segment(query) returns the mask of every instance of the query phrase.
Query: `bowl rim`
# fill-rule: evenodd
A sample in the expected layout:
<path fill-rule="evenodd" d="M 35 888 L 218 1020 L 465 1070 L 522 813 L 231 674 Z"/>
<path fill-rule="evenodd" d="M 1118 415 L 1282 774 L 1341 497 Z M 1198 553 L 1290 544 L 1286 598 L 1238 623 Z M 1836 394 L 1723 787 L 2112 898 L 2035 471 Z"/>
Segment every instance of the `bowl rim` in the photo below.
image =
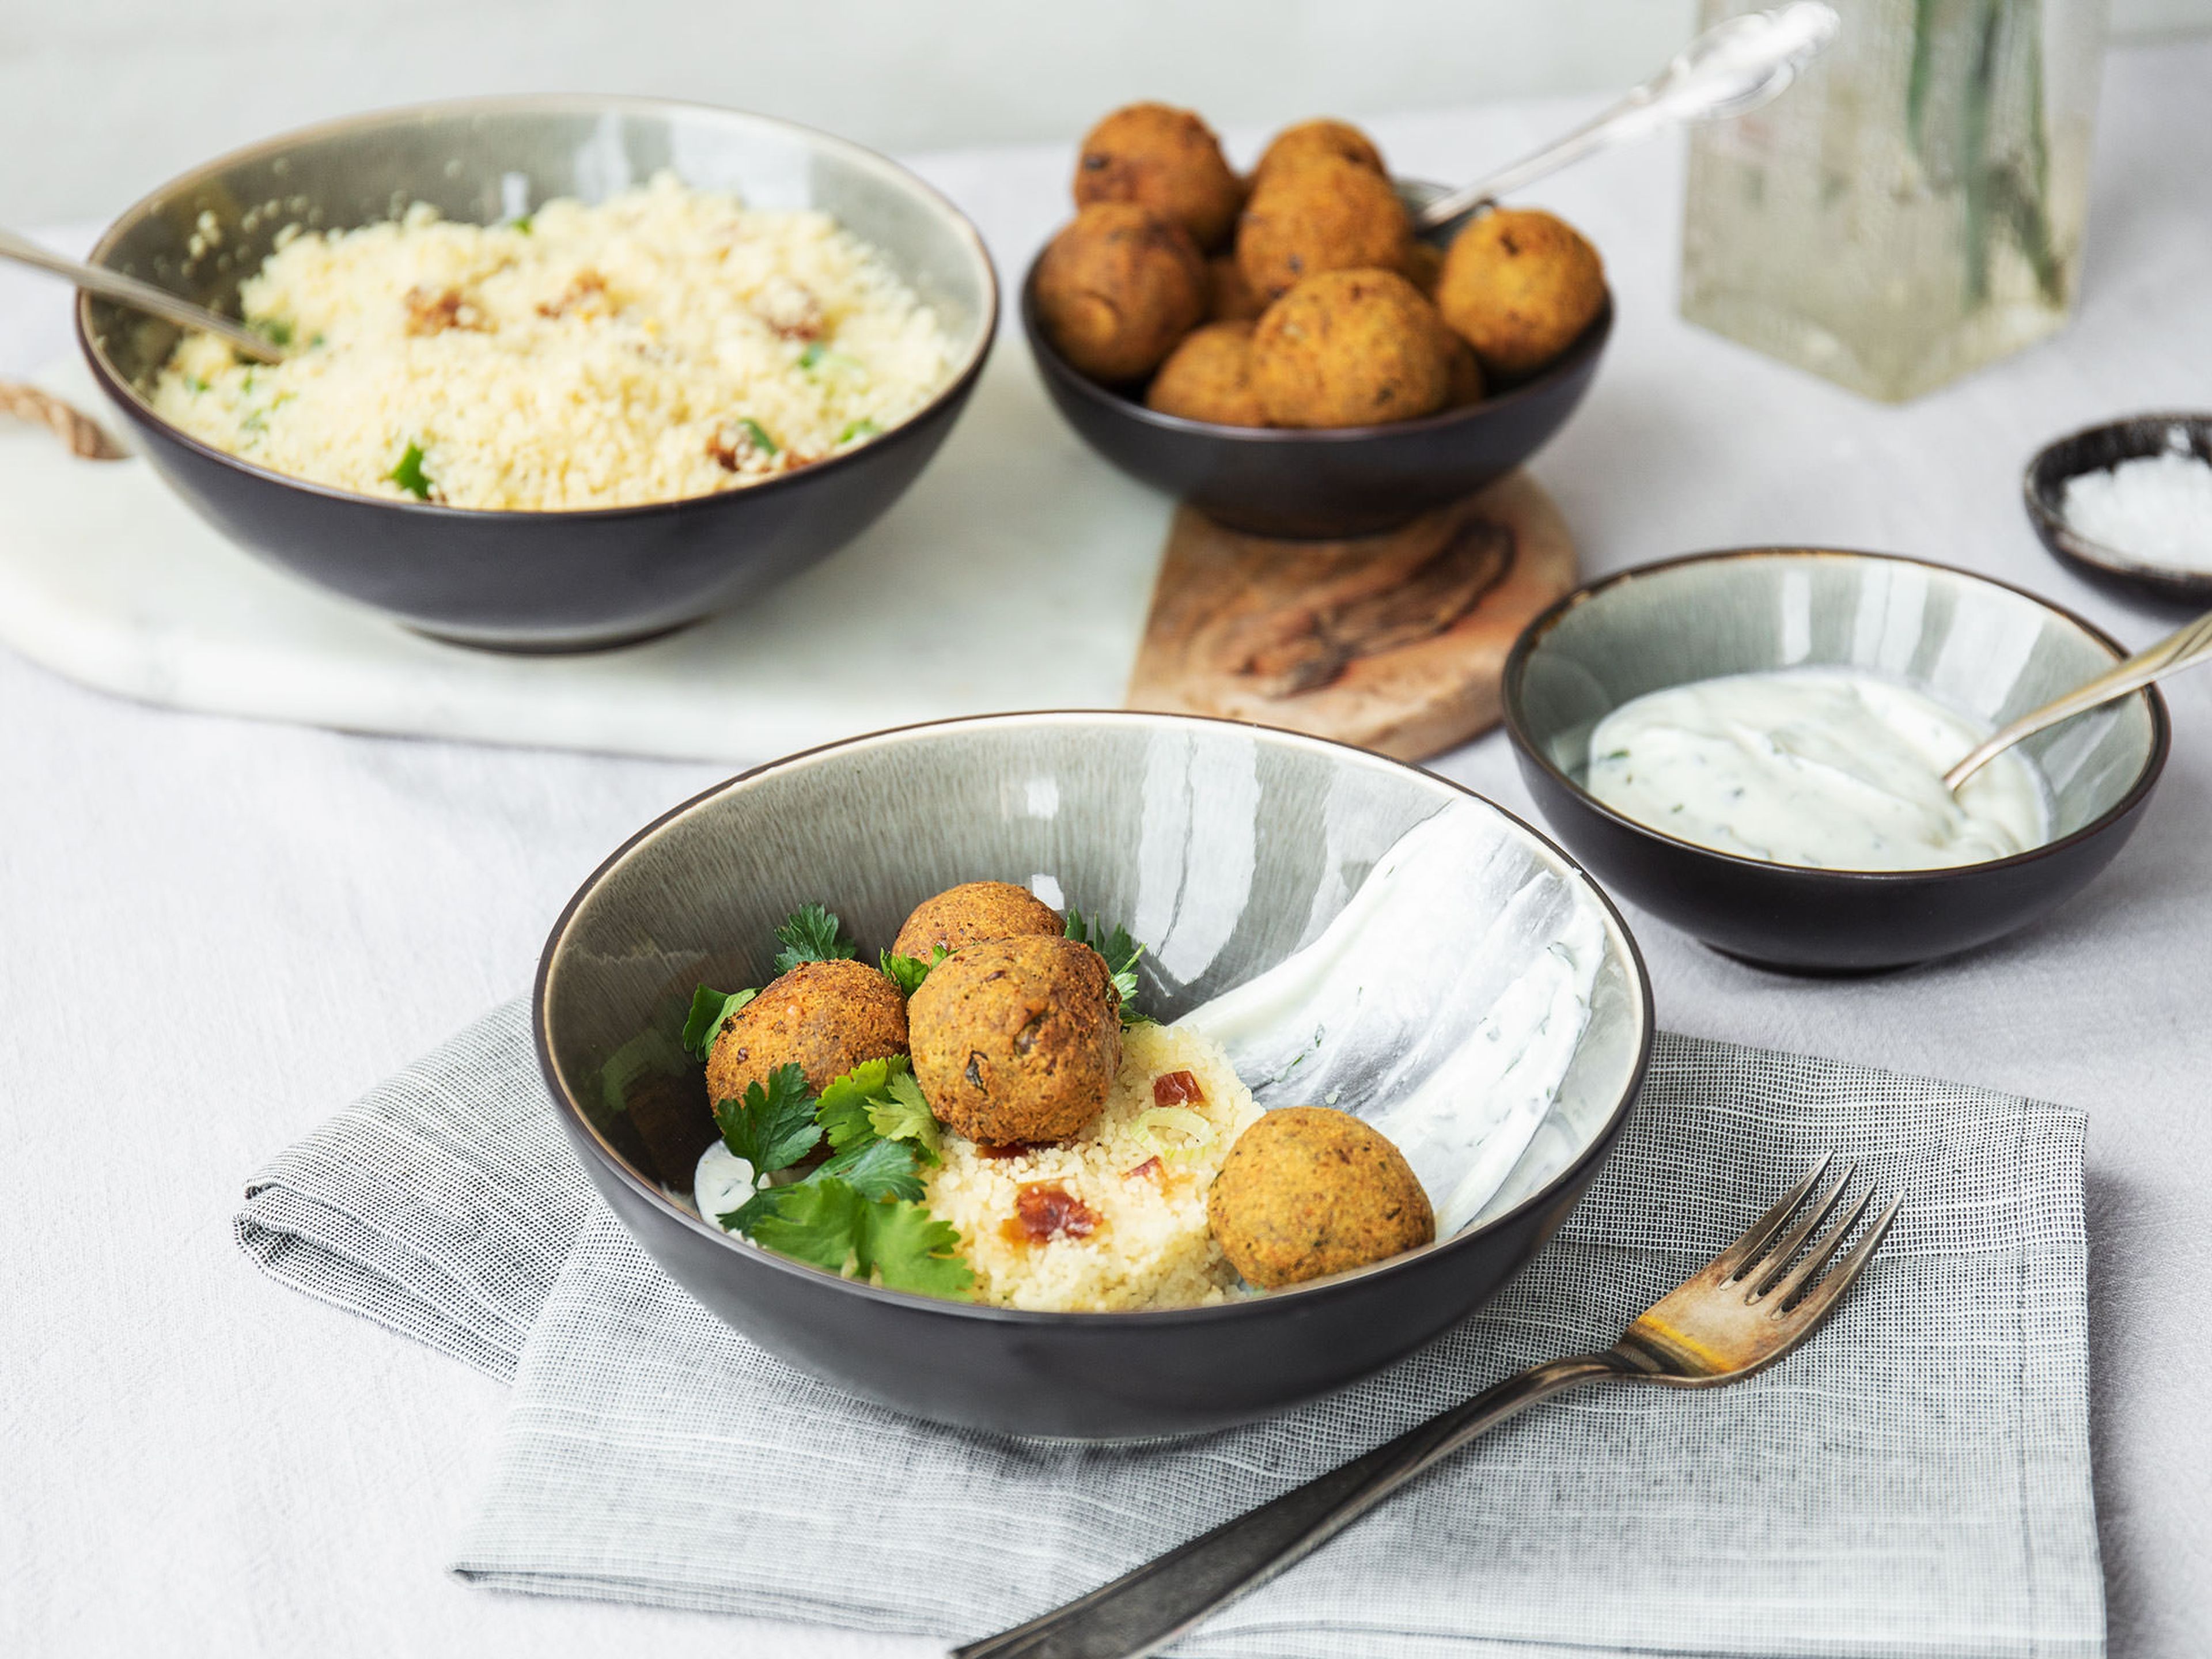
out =
<path fill-rule="evenodd" d="M 167 420 L 112 363 L 94 335 L 89 315 L 94 296 L 80 290 L 70 314 L 76 343 L 101 387 L 126 413 L 202 459 L 263 483 L 335 501 L 471 523 L 608 522 L 757 497 L 821 478 L 905 438 L 968 394 L 994 348 L 1001 320 L 1002 295 L 996 267 L 975 225 L 944 192 L 894 160 L 839 136 L 782 118 L 695 100 L 617 94 L 562 93 L 488 95 L 386 106 L 298 127 L 233 149 L 177 174 L 126 208 L 103 230 L 87 259 L 104 266 L 116 243 L 168 198 L 227 170 L 308 142 L 373 131 L 414 118 L 501 113 L 688 115 L 780 131 L 891 181 L 932 209 L 962 242 L 981 275 L 983 299 L 974 341 L 961 363 L 927 402 L 868 442 L 757 483 L 672 499 L 603 507 L 556 509 L 468 507 L 368 495 L 276 471 L 206 443 Z"/>
<path fill-rule="evenodd" d="M 1552 1203 L 1615 1143 L 1647 1080 L 1656 1038 L 1656 1015 L 1650 972 L 1636 939 L 1617 905 L 1583 865 L 1546 833 L 1475 791 L 1434 772 L 1351 745 L 1256 722 L 1147 710 L 1064 708 L 1005 712 L 907 724 L 833 740 L 749 768 L 678 804 L 631 835 L 591 872 L 564 905 L 541 951 L 531 994 L 531 1031 L 539 1069 L 556 1109 L 582 1132 L 599 1161 L 638 1197 L 677 1223 L 747 1261 L 892 1307 L 995 1322 L 1104 1329 L 1257 1317 L 1286 1298 L 1356 1294 L 1360 1285 L 1443 1252 L 1467 1248 Z M 576 912 L 615 869 L 679 818 L 763 776 L 839 750 L 961 728 L 1097 722 L 1132 725 L 1224 726 L 1254 732 L 1267 740 L 1341 754 L 1374 766 L 1407 770 L 1443 791 L 1478 802 L 1526 836 L 1580 880 L 1613 926 L 1631 969 L 1636 1027 L 1635 1055 L 1618 1097 L 1587 1143 L 1543 1184 L 1505 1211 L 1450 1236 L 1376 1263 L 1237 1300 L 1190 1308 L 1107 1311 L 1052 1311 L 998 1307 L 890 1289 L 836 1274 L 749 1243 L 674 1202 L 659 1184 L 643 1178 L 613 1147 L 569 1091 L 550 1050 L 546 999 L 554 964 Z"/>
<path fill-rule="evenodd" d="M 1407 421 L 1337 428 L 1237 427 L 1159 412 L 1079 371 L 1050 343 L 1036 313 L 1035 290 L 1042 248 L 1026 270 L 1018 300 L 1025 338 L 1043 369 L 1057 381 L 1072 386 L 1089 402 L 1162 433 L 1256 447 L 1335 446 L 1443 431 L 1461 425 L 1472 426 L 1486 417 L 1554 389 L 1556 385 L 1593 363 L 1608 342 L 1615 318 L 1614 297 L 1609 285 L 1601 311 L 1568 347 L 1538 374 L 1476 402 Z"/>
<path fill-rule="evenodd" d="M 1924 869 L 1861 870 L 1795 866 L 1729 853 L 1668 834 L 1607 805 L 1557 764 L 1531 737 L 1522 714 L 1522 692 L 1528 665 L 1553 630 L 1570 611 L 1626 581 L 1698 565 L 1741 561 L 1798 558 L 1875 562 L 1915 567 L 1983 584 L 2016 595 L 2074 625 L 2119 660 L 2129 654 L 2126 647 L 2067 607 L 2003 580 L 1919 557 L 1849 549 L 1772 545 L 1709 550 L 1635 566 L 1597 579 L 1562 597 L 1534 618 L 1515 641 L 1501 674 L 1502 720 L 1515 750 L 1571 792 L 1577 802 L 1613 825 L 1670 849 L 1687 851 L 1741 871 L 1805 879 L 1837 879 L 1853 884 L 1904 885 L 2018 868 L 2087 842 L 2135 810 L 2154 786 L 2168 758 L 2172 728 L 2166 706 L 2155 684 L 2142 689 L 2151 716 L 2152 741 L 2142 766 L 2124 794 L 2097 817 L 2067 835 L 2002 858 Z"/>
<path fill-rule="evenodd" d="M 2100 574 L 2114 578 L 2166 602 L 2202 604 L 2212 598 L 2212 571 L 2146 561 L 2075 532 L 2065 516 L 2062 502 L 2053 498 L 2051 487 L 2106 467 L 2082 467 L 2056 474 L 2060 450 L 2127 428 L 2150 425 L 2188 428 L 2202 441 L 2212 445 L 2212 412 L 2154 410 L 2093 423 L 2054 438 L 2038 449 L 2023 469 L 2021 482 L 2024 506 L 2041 542 L 2055 554 Z M 2141 459 L 2163 451 L 2146 451 L 2123 459 Z"/>

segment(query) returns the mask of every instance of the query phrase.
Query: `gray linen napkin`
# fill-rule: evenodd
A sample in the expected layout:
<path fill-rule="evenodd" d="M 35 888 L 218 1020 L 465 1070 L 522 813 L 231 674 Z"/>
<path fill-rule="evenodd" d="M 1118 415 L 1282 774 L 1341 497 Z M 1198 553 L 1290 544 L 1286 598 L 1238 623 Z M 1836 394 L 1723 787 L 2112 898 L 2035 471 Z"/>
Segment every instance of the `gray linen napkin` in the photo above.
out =
<path fill-rule="evenodd" d="M 1191 1656 L 1730 1655 L 2100 1656 L 2105 1623 L 2088 1471 L 2081 1115 L 2015 1097 L 1671 1036 L 1661 1037 L 1642 1106 L 1602 1176 L 1559 1237 L 1502 1297 L 1439 1345 L 1334 1401 L 1243 1431 L 1135 1449 L 1087 1449 L 945 1431 L 897 1417 L 795 1372 L 728 1330 L 661 1274 L 592 1198 L 556 1137 L 515 1003 L 375 1091 L 257 1176 L 236 1225 L 240 1245 L 276 1276 L 514 1380 L 514 1402 L 490 1482 L 454 1570 L 494 1586 L 968 1638 L 1031 1615 L 1352 1455 L 1519 1365 L 1610 1341 L 1626 1321 L 1716 1250 L 1818 1153 L 1833 1146 L 1911 1196 L 1898 1228 L 1850 1301 L 1814 1344 L 1759 1379 L 1713 1394 L 1600 1389 L 1565 1395 L 1505 1425 L 1173 1650 Z"/>

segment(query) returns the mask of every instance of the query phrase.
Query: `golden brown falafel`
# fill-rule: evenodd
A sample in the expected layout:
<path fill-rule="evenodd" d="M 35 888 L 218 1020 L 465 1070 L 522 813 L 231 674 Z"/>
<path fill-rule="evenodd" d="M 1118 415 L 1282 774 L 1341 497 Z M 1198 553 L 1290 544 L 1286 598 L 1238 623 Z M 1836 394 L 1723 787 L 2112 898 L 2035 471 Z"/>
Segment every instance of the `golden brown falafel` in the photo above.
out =
<path fill-rule="evenodd" d="M 1317 156 L 1329 156 L 1352 162 L 1387 177 L 1387 168 L 1377 148 L 1358 128 L 1340 120 L 1323 118 L 1299 123 L 1284 130 L 1270 142 L 1253 172 L 1254 181 L 1286 167 L 1302 165 Z"/>
<path fill-rule="evenodd" d="M 1269 424 L 1250 384 L 1250 346 L 1255 325 L 1248 321 L 1208 323 L 1192 332 L 1175 349 L 1154 378 L 1145 398 L 1148 409 L 1189 419 L 1231 426 L 1261 427 Z"/>
<path fill-rule="evenodd" d="M 1206 316 L 1208 322 L 1256 320 L 1265 308 L 1265 302 L 1250 289 L 1232 252 L 1215 256 L 1207 261 L 1208 300 Z"/>
<path fill-rule="evenodd" d="M 1061 916 L 1023 887 L 1006 882 L 981 881 L 960 884 L 919 904 L 902 926 L 891 948 L 894 953 L 928 963 L 937 949 L 955 952 L 977 942 L 1031 934 L 1062 936 L 1064 926 Z"/>
<path fill-rule="evenodd" d="M 1256 184 L 1239 222 L 1236 252 L 1241 270 L 1256 294 L 1277 298 L 1301 280 L 1322 272 L 1351 269 L 1403 270 L 1413 240 L 1408 214 L 1389 179 L 1370 168 L 1336 155 L 1322 155 L 1298 166 L 1281 167 Z"/>
<path fill-rule="evenodd" d="M 1074 1134 L 1097 1116 L 1120 1066 L 1120 1012 L 1105 961 L 1091 946 L 1062 938 L 1030 935 L 973 944 L 940 963 L 915 993 L 908 1005 L 915 1077 L 940 1122 L 984 1145 L 1059 1140 Z"/>
<path fill-rule="evenodd" d="M 1447 323 L 1472 345 L 1486 372 L 1498 378 L 1514 379 L 1531 374 L 1563 352 L 1597 316 L 1606 302 L 1606 283 L 1601 258 L 1589 242 L 1564 222 L 1540 210 L 1497 209 L 1475 219 L 1451 244 L 1437 291 L 1437 303 Z"/>
<path fill-rule="evenodd" d="M 1449 377 L 1444 408 L 1455 409 L 1478 403 L 1486 395 L 1486 385 L 1480 364 L 1470 346 L 1462 338 L 1446 329 Z"/>
<path fill-rule="evenodd" d="M 1410 246 L 1405 274 L 1420 292 L 1433 301 L 1436 289 L 1441 278 L 1445 252 L 1431 242 L 1416 238 Z"/>
<path fill-rule="evenodd" d="M 1433 1242 L 1436 1226 L 1430 1200 L 1405 1158 L 1389 1140 L 1354 1115 L 1328 1109 L 1298 1107 L 1270 1110 L 1240 1135 L 1208 1191 L 1207 1209 L 1212 1230 L 1229 1261 L 1250 1284 L 1272 1289 L 1367 1265 Z"/>
<path fill-rule="evenodd" d="M 1187 232 L 1134 204 L 1101 204 L 1085 208 L 1048 245 L 1037 267 L 1036 298 L 1045 331 L 1054 344 L 1078 370 L 1097 380 L 1123 382 L 1148 374 L 1203 316 L 1207 295 L 1204 263 Z"/>
<path fill-rule="evenodd" d="M 1271 307 L 1255 327 L 1250 347 L 1250 379 L 1258 403 L 1273 425 L 1328 428 L 1420 418 L 1444 406 L 1451 379 L 1448 334 L 1431 307 L 1403 276 L 1384 270 L 1326 272 L 1301 283 Z"/>
<path fill-rule="evenodd" d="M 879 971 L 852 959 L 803 963 L 772 981 L 754 1000 L 725 1022 L 708 1054 L 707 1079 L 710 1101 L 742 1098 L 749 1084 L 764 1083 L 769 1073 L 787 1064 L 799 1065 L 810 1090 L 818 1093 L 830 1081 L 866 1061 L 908 1052 L 906 1001 L 896 986 Z"/>
<path fill-rule="evenodd" d="M 1225 243 L 1244 198 L 1243 185 L 1224 159 L 1217 136 L 1194 112 L 1154 102 L 1142 102 L 1115 111 L 1095 125 L 1081 143 L 1073 193 L 1078 209 L 1099 203 L 1133 203 L 1183 227 L 1204 250 Z"/>

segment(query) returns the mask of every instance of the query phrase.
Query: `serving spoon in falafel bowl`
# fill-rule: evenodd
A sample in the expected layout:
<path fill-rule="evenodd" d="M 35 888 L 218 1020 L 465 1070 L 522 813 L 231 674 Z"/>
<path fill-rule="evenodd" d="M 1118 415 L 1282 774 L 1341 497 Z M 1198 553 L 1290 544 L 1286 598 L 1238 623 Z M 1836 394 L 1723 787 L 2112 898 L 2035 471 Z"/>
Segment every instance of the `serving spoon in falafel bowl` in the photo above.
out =
<path fill-rule="evenodd" d="M 1661 70 L 1584 125 L 1473 184 L 1449 192 L 1416 210 L 1416 230 L 1435 230 L 1507 194 L 1589 155 L 1648 137 L 1671 126 L 1736 117 L 1759 108 L 1788 89 L 1802 68 L 1825 50 L 1839 28 L 1838 14 L 1820 0 L 1792 0 L 1792 3 L 1728 19 L 1697 36 Z"/>
<path fill-rule="evenodd" d="M 138 278 L 56 254 L 21 234 L 0 228 L 0 258 L 64 278 L 83 290 L 189 329 L 203 331 L 223 340 L 243 356 L 264 363 L 279 363 L 291 355 L 288 349 L 236 321 Z"/>

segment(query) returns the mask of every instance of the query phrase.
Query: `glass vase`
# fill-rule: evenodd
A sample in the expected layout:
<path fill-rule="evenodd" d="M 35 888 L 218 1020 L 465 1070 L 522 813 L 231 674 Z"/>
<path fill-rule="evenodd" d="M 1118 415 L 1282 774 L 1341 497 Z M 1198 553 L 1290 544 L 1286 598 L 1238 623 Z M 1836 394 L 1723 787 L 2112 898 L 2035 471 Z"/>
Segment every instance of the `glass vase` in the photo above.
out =
<path fill-rule="evenodd" d="M 1697 129 L 1692 141 L 1686 208 L 1681 311 L 1688 319 L 1876 399 L 1908 400 L 2039 339 L 2062 326 L 2072 304 L 2080 264 L 2091 140 L 2106 19 L 2106 0 L 1832 0 L 1843 25 L 1828 50 L 1780 99 L 1749 116 Z M 1703 26 L 1753 8 L 1758 0 L 1701 0 Z"/>

